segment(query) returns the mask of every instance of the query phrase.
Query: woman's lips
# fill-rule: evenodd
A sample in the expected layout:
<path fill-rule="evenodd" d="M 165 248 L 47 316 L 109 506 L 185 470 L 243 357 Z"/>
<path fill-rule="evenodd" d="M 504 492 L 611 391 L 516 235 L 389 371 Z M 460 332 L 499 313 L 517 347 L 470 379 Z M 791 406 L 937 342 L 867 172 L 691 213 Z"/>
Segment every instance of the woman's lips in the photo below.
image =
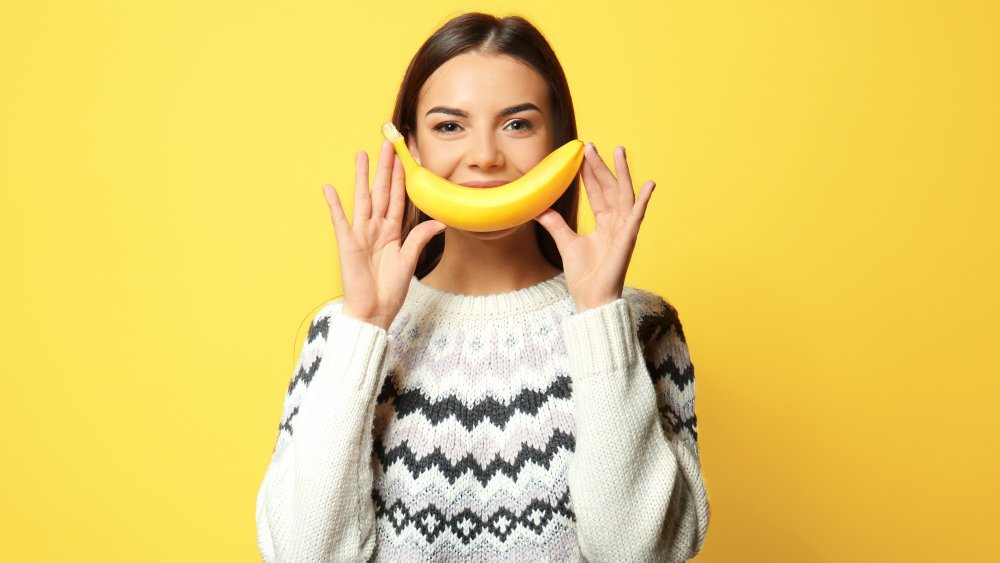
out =
<path fill-rule="evenodd" d="M 505 180 L 495 180 L 493 181 L 473 181 L 461 183 L 461 185 L 469 187 L 480 188 L 488 188 L 495 187 L 509 183 L 509 181 Z"/>

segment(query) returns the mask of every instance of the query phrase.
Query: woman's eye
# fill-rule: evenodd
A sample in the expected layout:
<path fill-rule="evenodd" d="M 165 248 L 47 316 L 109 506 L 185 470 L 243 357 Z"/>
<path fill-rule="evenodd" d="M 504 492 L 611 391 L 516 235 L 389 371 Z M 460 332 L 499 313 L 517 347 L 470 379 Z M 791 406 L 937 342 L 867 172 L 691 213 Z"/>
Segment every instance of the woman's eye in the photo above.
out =
<path fill-rule="evenodd" d="M 509 125 L 520 125 L 513 130 L 527 130 L 533 128 L 533 124 L 529 121 L 525 119 L 516 119 L 509 122 Z"/>
<path fill-rule="evenodd" d="M 523 119 L 515 119 L 507 123 L 507 127 L 515 131 L 529 130 L 533 128 L 533 124 L 529 120 Z M 444 122 L 432 128 L 432 130 L 443 133 L 449 134 L 458 132 L 460 130 L 461 126 L 455 122 Z"/>
<path fill-rule="evenodd" d="M 458 127 L 458 124 L 454 122 L 445 122 L 440 124 L 433 128 L 434 131 L 437 131 L 449 133 L 455 132 L 455 130 L 448 129 L 450 130 L 445 131 L 445 127 L 452 126 Z"/>

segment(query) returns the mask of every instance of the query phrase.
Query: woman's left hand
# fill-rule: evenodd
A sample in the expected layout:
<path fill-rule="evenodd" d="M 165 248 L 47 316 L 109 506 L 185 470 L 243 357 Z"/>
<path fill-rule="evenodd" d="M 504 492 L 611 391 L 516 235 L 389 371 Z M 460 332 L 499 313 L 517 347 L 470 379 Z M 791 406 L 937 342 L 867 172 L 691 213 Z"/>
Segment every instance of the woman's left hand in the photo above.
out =
<path fill-rule="evenodd" d="M 570 229 L 560 214 L 550 208 L 535 218 L 552 236 L 562 257 L 567 286 L 579 312 L 613 302 L 622 296 L 626 272 L 655 182 L 651 180 L 645 183 L 636 198 L 634 193 L 623 146 L 615 149 L 614 159 L 617 177 L 610 170 L 598 154 L 592 143 L 586 143 L 581 174 L 595 219 L 595 228 L 590 234 L 580 235 Z"/>

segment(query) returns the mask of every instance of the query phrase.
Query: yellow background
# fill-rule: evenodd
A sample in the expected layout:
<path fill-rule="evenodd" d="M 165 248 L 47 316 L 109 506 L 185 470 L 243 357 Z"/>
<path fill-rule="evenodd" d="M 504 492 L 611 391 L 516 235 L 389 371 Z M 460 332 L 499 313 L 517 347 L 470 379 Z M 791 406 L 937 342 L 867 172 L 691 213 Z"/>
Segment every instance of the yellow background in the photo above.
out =
<path fill-rule="evenodd" d="M 567 70 L 583 140 L 594 141 L 607 160 L 614 145 L 626 145 L 635 182 L 658 181 L 626 283 L 660 292 L 679 309 L 696 369 L 698 429 L 713 516 L 701 561 L 997 561 L 998 455 L 998 335 L 998 130 L 998 8 L 993 3 L 907 1 L 811 2 L 415 2 L 387 4 L 312 2 L 24 2 L 5 5 L 0 16 L 0 187 L 2 330 L 0 409 L 6 436 L 0 483 L 0 527 L 5 561 L 256 561 L 254 501 L 275 440 L 281 406 L 308 315 L 340 291 L 335 240 L 321 186 L 327 182 L 351 192 L 355 150 L 376 154 L 405 65 L 423 40 L 448 18 L 469 9 L 526 15 L 548 36 Z"/>

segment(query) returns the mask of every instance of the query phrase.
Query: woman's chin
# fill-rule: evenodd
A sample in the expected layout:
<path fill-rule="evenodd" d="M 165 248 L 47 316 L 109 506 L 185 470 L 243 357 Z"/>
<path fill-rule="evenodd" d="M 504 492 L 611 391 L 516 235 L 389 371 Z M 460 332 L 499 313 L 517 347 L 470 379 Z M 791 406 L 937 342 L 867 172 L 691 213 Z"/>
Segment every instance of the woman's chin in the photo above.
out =
<path fill-rule="evenodd" d="M 505 229 L 494 231 L 469 231 L 463 230 L 462 232 L 467 236 L 481 240 L 492 240 L 506 237 L 518 231 L 519 229 L 524 227 L 524 225 L 517 225 L 519 226 L 510 227 Z"/>

